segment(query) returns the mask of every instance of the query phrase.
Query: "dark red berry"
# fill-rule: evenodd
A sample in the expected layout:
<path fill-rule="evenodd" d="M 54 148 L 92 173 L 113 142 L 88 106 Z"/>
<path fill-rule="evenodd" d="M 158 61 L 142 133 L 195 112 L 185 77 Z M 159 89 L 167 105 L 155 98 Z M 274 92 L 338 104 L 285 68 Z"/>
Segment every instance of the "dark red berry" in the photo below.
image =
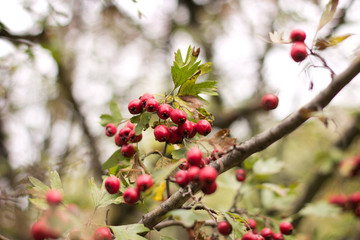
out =
<path fill-rule="evenodd" d="M 341 194 L 336 194 L 338 195 L 332 195 L 330 198 L 329 202 L 334 205 L 336 205 L 340 207 L 344 207 L 347 201 L 347 197 L 345 195 Z"/>
<path fill-rule="evenodd" d="M 134 129 L 135 125 L 134 123 L 131 123 L 131 121 L 127 121 L 126 125 L 124 126 L 129 128 L 131 129 Z"/>
<path fill-rule="evenodd" d="M 63 195 L 62 195 L 61 191 L 54 189 L 50 189 L 52 190 L 48 190 L 46 194 L 46 200 L 48 204 L 52 205 L 56 205 L 61 203 L 63 199 Z"/>
<path fill-rule="evenodd" d="M 126 145 L 122 145 L 121 150 L 121 152 L 123 156 L 129 158 L 127 157 L 131 157 L 133 156 L 135 152 L 135 148 L 134 145 L 130 144 L 124 144 Z"/>
<path fill-rule="evenodd" d="M 211 127 L 210 123 L 206 120 L 201 120 L 199 121 L 198 121 L 195 127 L 196 131 L 201 135 L 205 136 L 209 134 L 211 131 Z"/>
<path fill-rule="evenodd" d="M 175 109 L 170 113 L 170 117 L 172 121 L 176 124 L 180 125 L 184 123 L 187 119 L 187 117 L 184 111 L 183 111 L 179 109 Z"/>
<path fill-rule="evenodd" d="M 157 100 L 152 98 L 151 98 L 146 101 L 146 105 L 145 107 L 148 112 L 154 112 L 158 110 L 159 104 Z"/>
<path fill-rule="evenodd" d="M 196 130 L 196 123 L 195 123 L 191 121 L 190 122 L 191 127 L 192 125 L 192 130 L 187 136 L 187 138 L 191 139 L 192 138 L 196 135 L 197 131 Z"/>
<path fill-rule="evenodd" d="M 355 192 L 351 194 L 348 198 L 349 207 L 353 209 L 355 209 L 359 204 L 360 206 L 360 192 Z"/>
<path fill-rule="evenodd" d="M 133 129 L 131 129 L 127 127 L 124 127 L 120 129 L 118 133 L 118 134 L 122 139 L 124 141 L 128 141 L 129 139 L 129 135 L 132 130 Z"/>
<path fill-rule="evenodd" d="M 244 170 L 240 168 L 241 169 L 239 169 L 235 172 L 236 178 L 237 180 L 241 182 L 245 181 L 246 177 L 246 173 L 245 170 Z"/>
<path fill-rule="evenodd" d="M 140 196 L 139 190 L 137 188 L 129 187 L 124 191 L 123 196 L 123 198 L 125 202 L 125 203 L 129 204 L 133 204 L 137 202 L 139 200 Z"/>
<path fill-rule="evenodd" d="M 249 219 L 247 220 L 248 224 L 246 224 L 246 228 L 247 230 L 254 229 L 252 230 L 256 229 L 256 225 L 257 225 L 256 221 L 253 219 Z"/>
<path fill-rule="evenodd" d="M 164 120 L 170 117 L 170 115 L 173 109 L 169 104 L 161 104 L 158 108 L 158 110 L 157 115 L 158 115 L 160 119 L 164 119 Z"/>
<path fill-rule="evenodd" d="M 264 95 L 261 100 L 262 107 L 266 110 L 271 110 L 275 109 L 278 105 L 279 100 L 277 96 L 273 94 L 269 93 L 269 94 Z"/>
<path fill-rule="evenodd" d="M 126 144 L 127 144 L 128 140 L 126 138 L 122 138 L 119 134 L 119 133 L 115 135 L 115 143 L 116 145 L 121 147 L 122 146 Z"/>
<path fill-rule="evenodd" d="M 284 235 L 283 237 L 282 233 L 275 233 L 273 236 L 273 240 L 284 240 Z"/>
<path fill-rule="evenodd" d="M 139 191 L 145 191 L 151 187 L 153 186 L 153 181 L 151 176 L 147 174 L 143 174 L 143 175 L 138 176 L 136 180 L 136 184 Z"/>
<path fill-rule="evenodd" d="M 117 128 L 115 124 L 110 123 L 106 125 L 105 128 L 105 134 L 110 137 L 116 134 Z"/>
<path fill-rule="evenodd" d="M 290 34 L 290 38 L 292 42 L 304 42 L 304 41 L 306 38 L 306 34 L 303 30 L 297 29 L 293 29 Z"/>
<path fill-rule="evenodd" d="M 188 186 L 189 180 L 188 175 L 186 171 L 182 170 L 179 170 L 175 175 L 175 180 L 178 185 L 182 187 L 186 186 L 187 184 Z"/>
<path fill-rule="evenodd" d="M 221 157 L 224 153 L 222 150 L 218 149 L 214 149 L 211 154 L 210 156 L 211 160 L 215 161 L 216 160 Z"/>
<path fill-rule="evenodd" d="M 169 128 L 164 125 L 158 125 L 154 130 L 154 135 L 156 140 L 160 142 L 164 142 L 168 140 L 170 136 L 170 133 Z"/>
<path fill-rule="evenodd" d="M 140 100 L 138 99 L 134 99 L 130 101 L 128 105 L 128 109 L 131 114 L 136 114 L 141 113 L 143 109 L 143 105 L 142 105 Z"/>
<path fill-rule="evenodd" d="M 202 158 L 202 152 L 197 148 L 191 148 L 187 153 L 186 157 L 189 164 L 193 166 L 199 166 L 201 162 Z"/>
<path fill-rule="evenodd" d="M 181 143 L 183 138 L 182 137 L 178 130 L 178 127 L 174 126 L 171 126 L 169 129 L 170 135 L 168 141 L 168 143 L 173 144 L 177 144 Z"/>
<path fill-rule="evenodd" d="M 216 169 L 210 166 L 205 166 L 207 167 L 202 168 L 199 174 L 199 179 L 202 184 L 207 185 L 208 185 L 212 183 L 216 180 L 218 174 Z"/>
<path fill-rule="evenodd" d="M 142 135 L 141 133 L 138 135 L 137 136 L 135 130 L 131 130 L 130 134 L 129 132 L 129 137 L 128 137 L 130 141 L 130 142 L 135 143 L 140 142 L 142 139 Z"/>
<path fill-rule="evenodd" d="M 249 232 L 245 233 L 242 237 L 241 240 L 255 240 L 256 238 L 255 234 L 251 232 Z"/>
<path fill-rule="evenodd" d="M 293 229 L 293 227 L 291 223 L 287 222 L 284 222 L 280 223 L 279 227 L 282 234 L 289 235 L 292 233 Z"/>
<path fill-rule="evenodd" d="M 117 177 L 113 176 L 108 177 L 105 181 L 105 185 L 104 183 L 106 189 L 110 194 L 114 194 L 118 193 L 120 186 L 120 181 Z"/>
<path fill-rule="evenodd" d="M 197 166 L 190 166 L 188 170 L 187 171 L 188 178 L 190 182 L 196 181 L 200 179 L 199 178 L 200 168 Z"/>
<path fill-rule="evenodd" d="M 210 162 L 210 158 L 208 157 L 201 159 L 204 161 L 204 165 L 208 165 Z"/>
<path fill-rule="evenodd" d="M 230 223 L 226 221 L 221 221 L 220 223 L 219 221 L 217 228 L 220 234 L 227 236 L 228 235 L 232 232 L 232 227 Z"/>
<path fill-rule="evenodd" d="M 263 228 L 260 233 L 262 237 L 263 236 L 265 239 L 266 240 L 271 240 L 273 237 L 273 231 L 269 228 Z"/>
<path fill-rule="evenodd" d="M 156 98 L 151 94 L 149 93 L 145 93 L 141 96 L 140 101 L 143 107 L 145 107 L 147 102 L 147 100 Z"/>
<path fill-rule="evenodd" d="M 110 228 L 104 227 L 100 227 L 96 229 L 94 233 L 93 238 L 95 240 L 110 240 L 112 239 L 112 235 L 109 229 Z"/>
<path fill-rule="evenodd" d="M 47 224 L 45 219 L 43 218 L 40 219 L 32 225 L 31 229 L 31 233 L 32 237 L 36 240 L 42 240 L 50 238 L 55 238 L 59 237 L 57 235 L 59 234 L 56 234 L 51 230 Z"/>
<path fill-rule="evenodd" d="M 178 131 L 180 135 L 184 137 L 188 137 L 193 131 L 194 129 L 194 125 L 190 123 L 192 122 L 187 120 L 183 123 L 184 124 L 178 126 Z"/>
<path fill-rule="evenodd" d="M 209 195 L 215 192 L 217 188 L 217 185 L 215 181 L 212 183 L 207 185 L 203 185 L 201 189 L 203 193 Z"/>
<path fill-rule="evenodd" d="M 182 159 L 178 160 L 183 162 L 179 165 L 179 169 L 184 170 L 188 170 L 189 168 L 189 164 L 186 159 Z"/>
<path fill-rule="evenodd" d="M 300 62 L 304 60 L 307 56 L 308 55 L 307 51 L 306 46 L 304 43 L 300 42 L 295 42 L 297 43 L 294 43 L 291 49 L 290 56 L 291 54 L 292 59 L 296 62 Z"/>
<path fill-rule="evenodd" d="M 354 212 L 357 218 L 358 217 L 359 219 L 360 215 L 360 205 L 358 205 L 355 210 Z"/>

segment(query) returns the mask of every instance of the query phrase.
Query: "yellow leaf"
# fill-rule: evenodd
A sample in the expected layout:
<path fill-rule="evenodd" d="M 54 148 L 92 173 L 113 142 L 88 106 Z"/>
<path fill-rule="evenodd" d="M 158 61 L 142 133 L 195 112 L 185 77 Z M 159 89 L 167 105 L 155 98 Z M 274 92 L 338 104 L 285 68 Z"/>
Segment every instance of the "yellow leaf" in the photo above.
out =
<path fill-rule="evenodd" d="M 327 4 L 325 9 L 323 13 L 322 14 L 319 25 L 317 29 L 317 31 L 318 31 L 328 23 L 332 20 L 337 7 L 339 1 L 337 0 L 329 0 L 328 4 Z"/>
<path fill-rule="evenodd" d="M 335 46 L 343 41 L 349 37 L 353 35 L 354 34 L 344 34 L 346 35 L 337 36 L 333 36 L 327 39 L 317 39 L 315 45 L 318 50 L 323 50 L 329 47 Z"/>
<path fill-rule="evenodd" d="M 152 199 L 156 201 L 162 201 L 163 199 L 163 195 L 166 188 L 166 182 L 161 183 L 158 187 L 156 187 L 154 191 L 155 193 Z"/>

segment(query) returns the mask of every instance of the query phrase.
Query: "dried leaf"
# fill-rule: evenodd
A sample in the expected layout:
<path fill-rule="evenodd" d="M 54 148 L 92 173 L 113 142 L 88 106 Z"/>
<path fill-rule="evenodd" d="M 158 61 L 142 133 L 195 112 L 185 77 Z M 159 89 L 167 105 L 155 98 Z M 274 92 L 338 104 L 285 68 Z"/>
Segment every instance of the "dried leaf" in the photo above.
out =
<path fill-rule="evenodd" d="M 269 31 L 269 36 L 272 43 L 276 43 L 280 44 L 291 43 L 291 42 L 288 38 L 287 40 L 283 38 L 283 34 L 284 34 L 283 32 L 279 33 L 276 31 L 272 32 L 274 33 L 270 32 Z"/>
<path fill-rule="evenodd" d="M 230 130 L 228 129 L 223 129 L 214 134 L 214 136 L 209 139 L 209 143 L 215 148 L 223 151 L 228 149 L 229 147 L 233 146 L 236 142 L 236 138 L 231 138 L 230 135 Z"/>
<path fill-rule="evenodd" d="M 315 45 L 315 47 L 319 50 L 323 50 L 329 47 L 331 47 L 335 46 L 343 41 L 349 37 L 353 35 L 354 34 L 344 34 L 346 35 L 337 36 L 333 36 L 327 39 L 317 39 Z"/>
<path fill-rule="evenodd" d="M 191 104 L 191 106 L 195 108 L 199 108 L 203 106 L 204 104 L 204 102 L 198 98 L 192 95 L 181 95 L 183 96 L 179 96 L 179 98 L 186 102 Z"/>
<path fill-rule="evenodd" d="M 338 4 L 338 0 L 329 0 L 328 4 L 327 4 L 325 9 L 323 13 L 322 14 L 319 25 L 318 24 L 317 32 L 333 19 L 334 14 L 336 10 Z"/>

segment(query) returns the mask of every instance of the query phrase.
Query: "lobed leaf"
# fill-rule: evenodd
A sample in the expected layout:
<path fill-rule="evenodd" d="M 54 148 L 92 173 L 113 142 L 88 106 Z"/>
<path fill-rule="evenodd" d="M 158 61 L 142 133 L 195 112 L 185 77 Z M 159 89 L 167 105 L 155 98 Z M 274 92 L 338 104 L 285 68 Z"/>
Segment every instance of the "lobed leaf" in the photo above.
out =
<path fill-rule="evenodd" d="M 51 189 L 45 184 L 38 179 L 31 176 L 29 176 L 29 180 L 34 187 L 35 189 L 36 190 L 44 194 L 49 190 Z"/>
<path fill-rule="evenodd" d="M 138 123 L 135 127 L 136 136 L 137 135 L 139 135 L 142 131 L 147 129 L 151 118 L 152 117 L 152 113 L 150 112 L 145 112 L 141 114 L 140 119 Z"/>
<path fill-rule="evenodd" d="M 117 166 L 120 161 L 129 160 L 129 158 L 124 157 L 121 152 L 121 149 L 119 149 L 113 153 L 109 158 L 108 160 L 104 162 L 102 166 L 102 170 L 110 169 L 111 168 Z"/>
<path fill-rule="evenodd" d="M 147 239 L 141 236 L 137 234 L 140 233 L 145 233 L 151 231 L 142 224 L 129 224 L 131 225 L 114 226 L 110 226 L 110 227 L 114 234 L 117 240 L 142 240 Z"/>
<path fill-rule="evenodd" d="M 116 101 L 112 100 L 109 105 L 111 113 L 112 113 L 112 116 L 114 120 L 114 123 L 120 123 L 123 119 L 120 109 Z"/>
<path fill-rule="evenodd" d="M 113 117 L 111 115 L 107 114 L 102 114 L 100 117 L 100 122 L 99 122 L 104 128 L 107 124 L 111 123 L 114 123 L 115 122 Z"/>

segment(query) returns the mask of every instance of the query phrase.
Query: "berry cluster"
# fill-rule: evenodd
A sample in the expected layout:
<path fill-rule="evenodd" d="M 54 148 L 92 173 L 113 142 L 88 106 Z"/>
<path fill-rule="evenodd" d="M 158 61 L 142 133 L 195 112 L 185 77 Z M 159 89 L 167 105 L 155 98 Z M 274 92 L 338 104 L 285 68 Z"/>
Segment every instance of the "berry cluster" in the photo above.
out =
<path fill-rule="evenodd" d="M 345 211 L 353 211 L 354 214 L 358 217 L 360 217 L 360 192 L 354 192 L 348 196 L 341 194 L 332 195 L 329 200 L 329 203 L 340 207 Z"/>
<path fill-rule="evenodd" d="M 290 38 L 293 43 L 290 54 L 292 58 L 295 62 L 300 62 L 304 60 L 308 55 L 307 50 L 307 48 L 304 42 L 306 38 L 306 34 L 303 30 L 297 29 L 293 29 L 290 35 Z"/>
<path fill-rule="evenodd" d="M 209 162 L 211 158 L 204 158 L 203 160 L 203 155 L 200 149 L 196 148 L 193 148 L 188 151 L 186 155 L 186 159 L 182 159 L 181 161 L 185 161 L 179 166 L 180 170 L 175 175 L 175 181 L 179 186 L 184 187 L 191 182 L 200 182 L 202 187 L 201 190 L 206 194 L 211 194 L 215 192 L 217 188 L 216 179 L 218 174 L 216 169 L 210 166 L 206 166 Z M 211 159 L 216 160 L 216 156 L 221 155 L 220 151 L 214 149 Z"/>
<path fill-rule="evenodd" d="M 271 110 L 275 109 L 278 105 L 279 100 L 277 96 L 273 94 L 269 93 L 263 96 L 261 100 L 261 104 L 263 108 L 264 109 L 268 111 Z"/>
<path fill-rule="evenodd" d="M 135 204 L 140 198 L 140 194 L 141 190 L 143 192 L 152 187 L 153 185 L 153 181 L 151 176 L 147 174 L 143 174 L 139 176 L 138 176 L 136 180 L 136 187 L 128 187 L 123 193 L 123 198 L 125 203 L 130 204 Z"/>

